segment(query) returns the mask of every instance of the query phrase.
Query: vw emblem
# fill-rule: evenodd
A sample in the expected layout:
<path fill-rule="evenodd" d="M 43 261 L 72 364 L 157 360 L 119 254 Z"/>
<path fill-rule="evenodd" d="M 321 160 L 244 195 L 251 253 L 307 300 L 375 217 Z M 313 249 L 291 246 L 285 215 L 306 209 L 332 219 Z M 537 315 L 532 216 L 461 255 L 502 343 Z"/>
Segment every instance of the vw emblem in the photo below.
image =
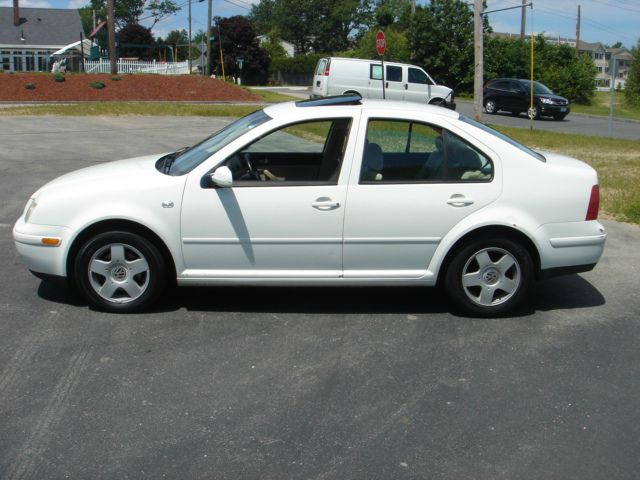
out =
<path fill-rule="evenodd" d="M 120 265 L 117 265 L 112 269 L 111 273 L 112 277 L 114 280 L 119 282 L 125 280 L 127 276 L 127 270 L 124 266 Z"/>

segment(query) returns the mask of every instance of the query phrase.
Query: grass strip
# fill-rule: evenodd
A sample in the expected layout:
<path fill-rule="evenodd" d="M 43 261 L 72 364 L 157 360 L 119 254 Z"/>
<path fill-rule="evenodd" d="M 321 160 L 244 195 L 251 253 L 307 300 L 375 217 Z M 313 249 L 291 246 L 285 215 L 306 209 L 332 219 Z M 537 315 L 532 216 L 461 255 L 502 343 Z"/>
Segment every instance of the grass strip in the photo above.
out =
<path fill-rule="evenodd" d="M 236 105 L 214 104 L 194 104 L 167 102 L 85 102 L 87 103 L 41 105 L 10 107 L 0 109 L 0 115 L 50 115 L 73 116 L 193 116 L 240 117 L 262 108 L 260 105 Z"/>

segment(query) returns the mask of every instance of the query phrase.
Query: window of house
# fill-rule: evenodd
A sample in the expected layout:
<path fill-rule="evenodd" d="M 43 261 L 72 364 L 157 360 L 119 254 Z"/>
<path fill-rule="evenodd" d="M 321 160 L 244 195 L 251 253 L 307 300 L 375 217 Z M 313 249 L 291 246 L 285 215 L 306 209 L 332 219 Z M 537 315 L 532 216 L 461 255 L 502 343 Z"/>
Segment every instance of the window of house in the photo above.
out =
<path fill-rule="evenodd" d="M 235 186 L 265 186 L 286 185 L 337 184 L 346 146 L 352 118 L 339 118 L 299 123 L 284 127 L 269 133 L 241 149 L 225 160 L 224 164 L 231 170 Z"/>
<path fill-rule="evenodd" d="M 402 120 L 370 120 L 368 125 L 360 175 L 360 184 L 377 183 L 480 182 L 492 181 L 493 176 L 493 164 L 488 157 L 464 140 L 446 129 L 422 123 Z"/>

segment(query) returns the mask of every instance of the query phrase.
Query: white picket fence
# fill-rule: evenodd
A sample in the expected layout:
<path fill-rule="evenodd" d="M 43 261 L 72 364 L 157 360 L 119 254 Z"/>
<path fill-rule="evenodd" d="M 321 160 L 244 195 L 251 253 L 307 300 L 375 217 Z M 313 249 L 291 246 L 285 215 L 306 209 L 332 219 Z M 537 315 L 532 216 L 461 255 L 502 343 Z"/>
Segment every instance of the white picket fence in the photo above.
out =
<path fill-rule="evenodd" d="M 117 67 L 118 73 L 148 73 L 170 75 L 180 75 L 189 73 L 188 61 L 180 62 L 167 62 L 143 61 L 119 59 L 117 62 Z M 96 61 L 85 61 L 85 73 L 110 73 L 110 61 L 103 59 Z"/>

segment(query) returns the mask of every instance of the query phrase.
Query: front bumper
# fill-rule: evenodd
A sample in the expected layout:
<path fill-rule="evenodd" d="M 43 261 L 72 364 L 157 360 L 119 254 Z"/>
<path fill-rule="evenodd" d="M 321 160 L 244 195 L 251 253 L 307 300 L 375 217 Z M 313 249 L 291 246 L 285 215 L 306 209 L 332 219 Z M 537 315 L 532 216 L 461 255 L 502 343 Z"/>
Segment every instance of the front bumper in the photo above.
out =
<path fill-rule="evenodd" d="M 562 105 L 546 104 L 540 103 L 540 114 L 545 116 L 566 115 L 570 114 L 570 109 L 569 105 Z"/>
<path fill-rule="evenodd" d="M 22 216 L 16 223 L 13 230 L 14 243 L 21 258 L 30 271 L 42 274 L 61 277 L 66 276 L 66 254 L 69 247 L 71 232 L 68 228 L 60 226 L 54 226 L 25 223 Z M 44 239 L 58 239 L 57 246 L 43 243 Z"/>

